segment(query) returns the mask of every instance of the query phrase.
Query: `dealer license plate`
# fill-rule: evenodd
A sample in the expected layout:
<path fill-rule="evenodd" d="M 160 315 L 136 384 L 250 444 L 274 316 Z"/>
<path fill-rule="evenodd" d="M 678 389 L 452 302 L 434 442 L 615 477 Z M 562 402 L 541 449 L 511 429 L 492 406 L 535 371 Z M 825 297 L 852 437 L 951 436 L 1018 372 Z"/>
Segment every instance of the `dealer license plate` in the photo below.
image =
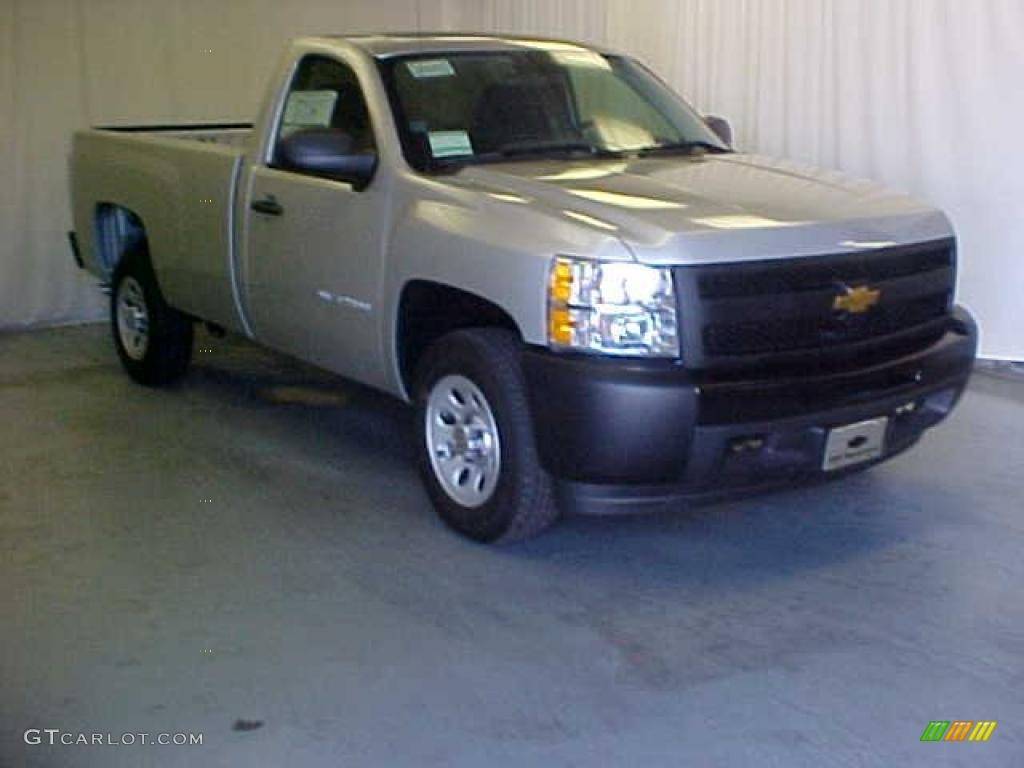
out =
<path fill-rule="evenodd" d="M 834 428 L 828 432 L 822 467 L 824 471 L 833 471 L 873 460 L 883 455 L 888 418 L 883 417 Z"/>

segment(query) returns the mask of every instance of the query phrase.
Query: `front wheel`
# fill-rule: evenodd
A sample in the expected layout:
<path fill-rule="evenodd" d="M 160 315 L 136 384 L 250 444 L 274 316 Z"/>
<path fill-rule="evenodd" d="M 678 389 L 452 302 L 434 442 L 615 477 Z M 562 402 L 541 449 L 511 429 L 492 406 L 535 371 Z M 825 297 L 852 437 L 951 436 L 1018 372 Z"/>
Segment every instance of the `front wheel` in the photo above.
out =
<path fill-rule="evenodd" d="M 123 367 L 134 380 L 146 386 L 161 386 L 169 384 L 183 376 L 190 362 L 193 342 L 193 324 L 190 318 L 167 305 L 159 289 L 154 272 L 144 249 L 126 253 L 115 271 L 112 282 L 111 301 L 111 325 L 115 346 Z"/>
<path fill-rule="evenodd" d="M 521 342 L 514 333 L 500 329 L 469 329 L 448 334 L 430 346 L 417 370 L 415 389 L 420 445 L 420 470 L 429 494 L 440 517 L 454 530 L 480 542 L 508 542 L 536 535 L 554 523 L 558 516 L 551 479 L 539 464 L 520 361 Z"/>

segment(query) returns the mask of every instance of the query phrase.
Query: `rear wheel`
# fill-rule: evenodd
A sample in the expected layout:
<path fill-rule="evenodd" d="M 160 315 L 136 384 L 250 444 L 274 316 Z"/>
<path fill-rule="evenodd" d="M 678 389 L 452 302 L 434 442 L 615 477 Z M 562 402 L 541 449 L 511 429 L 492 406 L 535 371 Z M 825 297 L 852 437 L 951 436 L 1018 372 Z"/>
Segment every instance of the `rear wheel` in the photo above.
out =
<path fill-rule="evenodd" d="M 114 273 L 111 295 L 111 325 L 115 346 L 123 367 L 134 380 L 146 386 L 162 386 L 172 383 L 184 375 L 190 362 L 193 342 L 193 323 L 189 317 L 168 306 L 162 297 L 145 249 L 140 249 L 125 254 Z"/>
<path fill-rule="evenodd" d="M 549 527 L 558 517 L 551 480 L 538 461 L 520 362 L 521 342 L 514 333 L 500 329 L 470 329 L 447 334 L 430 347 L 418 368 L 415 389 L 420 439 L 420 467 L 427 490 L 441 519 L 460 533 L 481 542 L 506 542 L 530 537 Z"/>

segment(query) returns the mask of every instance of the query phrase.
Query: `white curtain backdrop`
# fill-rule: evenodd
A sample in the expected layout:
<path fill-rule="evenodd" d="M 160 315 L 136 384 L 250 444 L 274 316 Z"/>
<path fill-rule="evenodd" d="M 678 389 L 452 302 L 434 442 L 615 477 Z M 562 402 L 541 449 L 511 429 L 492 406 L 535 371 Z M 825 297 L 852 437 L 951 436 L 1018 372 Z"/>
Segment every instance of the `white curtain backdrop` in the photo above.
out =
<path fill-rule="evenodd" d="M 608 44 L 644 59 L 701 110 L 730 118 L 741 149 L 788 157 L 887 182 L 939 205 L 951 215 L 961 240 L 960 297 L 981 320 L 983 355 L 1024 360 L 1024 154 L 1016 146 L 1024 111 L 1024 0 L 442 0 L 0 0 L 0 231 L 0 328 L 102 318 L 103 308 L 91 280 L 73 268 L 63 237 L 69 225 L 65 174 L 69 132 L 90 124 L 251 119 L 271 66 L 287 36 L 304 33 L 431 29 L 511 32 L 566 37 Z"/>

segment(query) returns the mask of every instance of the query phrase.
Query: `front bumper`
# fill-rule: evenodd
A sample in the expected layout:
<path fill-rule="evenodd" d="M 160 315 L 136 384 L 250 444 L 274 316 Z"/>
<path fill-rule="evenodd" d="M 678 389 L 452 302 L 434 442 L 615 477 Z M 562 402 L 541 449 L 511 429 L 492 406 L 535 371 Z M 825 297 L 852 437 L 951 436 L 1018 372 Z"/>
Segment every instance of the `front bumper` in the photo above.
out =
<path fill-rule="evenodd" d="M 524 354 L 524 366 L 541 464 L 558 480 L 563 503 L 573 510 L 591 513 L 626 513 L 677 505 L 680 501 L 719 498 L 811 482 L 843 474 L 821 470 L 825 443 L 829 429 L 887 415 L 889 419 L 883 455 L 855 470 L 888 459 L 914 444 L 923 432 L 948 416 L 967 384 L 976 352 L 977 328 L 969 314 L 958 308 L 946 334 L 926 348 L 879 363 L 835 371 L 796 374 L 762 371 L 739 377 L 691 371 L 674 362 L 617 360 L 580 355 L 565 356 L 530 347 Z"/>

